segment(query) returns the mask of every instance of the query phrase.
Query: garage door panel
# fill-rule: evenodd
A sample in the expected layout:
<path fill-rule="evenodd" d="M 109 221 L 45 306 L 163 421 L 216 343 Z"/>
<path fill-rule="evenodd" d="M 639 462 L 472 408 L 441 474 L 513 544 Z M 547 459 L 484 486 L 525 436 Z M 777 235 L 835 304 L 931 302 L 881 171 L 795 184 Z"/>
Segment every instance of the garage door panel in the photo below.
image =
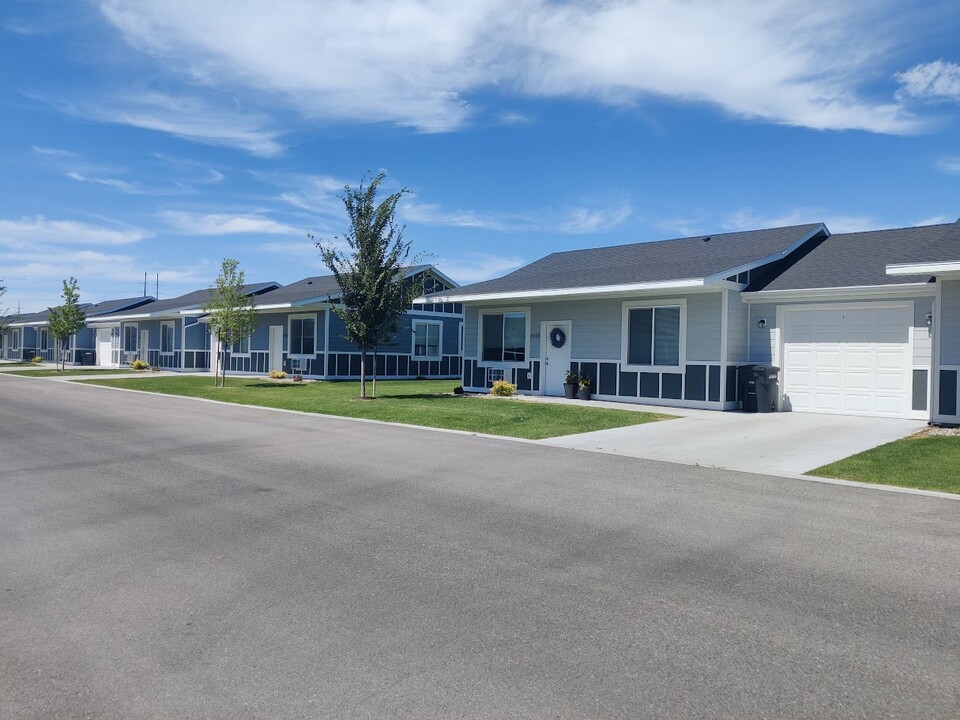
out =
<path fill-rule="evenodd" d="M 910 412 L 910 379 L 912 371 L 909 331 L 913 318 L 912 309 L 907 305 L 887 307 L 787 309 L 784 316 L 784 365 L 782 378 L 784 395 L 789 398 L 792 409 L 801 411 L 902 416 Z"/>

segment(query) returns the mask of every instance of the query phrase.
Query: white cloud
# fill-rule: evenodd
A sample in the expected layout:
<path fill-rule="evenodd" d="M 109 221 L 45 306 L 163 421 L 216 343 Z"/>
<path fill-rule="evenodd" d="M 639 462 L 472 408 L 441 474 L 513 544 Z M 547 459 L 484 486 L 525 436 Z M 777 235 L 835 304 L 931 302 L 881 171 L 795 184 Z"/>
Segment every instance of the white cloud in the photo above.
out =
<path fill-rule="evenodd" d="M 816 208 L 799 208 L 780 214 L 758 214 L 748 207 L 731 213 L 719 224 L 724 231 L 739 231 L 817 223 L 823 222 L 831 233 L 846 233 L 882 229 L 889 227 L 873 217 L 864 215 L 833 215 Z"/>
<path fill-rule="evenodd" d="M 185 234 L 211 236 L 241 234 L 296 235 L 303 237 L 305 230 L 280 223 L 258 214 L 192 213 L 180 211 L 165 211 L 158 214 L 170 227 Z"/>
<path fill-rule="evenodd" d="M 77 181 L 98 184 L 114 188 L 129 194 L 138 194 L 144 192 L 143 187 L 136 183 L 130 183 L 122 180 L 110 178 L 99 178 L 86 176 L 76 171 L 69 171 L 66 176 Z"/>
<path fill-rule="evenodd" d="M 64 110 L 80 117 L 90 118 L 103 122 L 122 124 L 169 134 L 203 143 L 240 148 L 258 156 L 271 157 L 281 154 L 285 148 L 278 140 L 279 133 L 268 128 L 270 121 L 262 115 L 244 112 L 235 108 L 220 107 L 208 100 L 187 96 L 176 97 L 161 93 L 139 93 L 103 99 L 93 102 L 58 102 Z"/>
<path fill-rule="evenodd" d="M 937 225 L 943 224 L 954 223 L 958 218 L 941 214 L 917 221 L 914 225 L 918 226 Z"/>
<path fill-rule="evenodd" d="M 502 256 L 479 253 L 470 253 L 458 257 L 440 258 L 433 262 L 444 274 L 462 284 L 473 283 L 501 276 L 526 264 L 527 260 L 523 258 L 514 256 Z"/>
<path fill-rule="evenodd" d="M 44 147 L 35 145 L 33 145 L 32 150 L 39 154 L 51 156 L 66 157 L 72 157 L 76 155 L 73 152 L 57 148 Z"/>
<path fill-rule="evenodd" d="M 149 231 L 129 226 L 111 227 L 98 226 L 74 221 L 52 220 L 39 216 L 23 217 L 17 220 L 0 219 L 0 247 L 17 248 L 26 246 L 61 245 L 65 246 L 82 245 L 118 246 L 131 244 L 153 236 Z"/>
<path fill-rule="evenodd" d="M 937 160 L 936 167 L 942 173 L 954 175 L 960 175 L 960 156 L 955 156 L 951 157 L 943 157 Z"/>
<path fill-rule="evenodd" d="M 901 85 L 898 95 L 902 97 L 909 97 L 923 99 L 960 101 L 960 64 L 945 61 L 941 59 L 932 62 L 919 64 L 895 76 Z"/>
<path fill-rule="evenodd" d="M 894 2 L 708 0 L 586 3 L 539 0 L 476 0 L 464 3 L 415 0 L 399 3 L 388 0 L 287 0 L 279 5 L 229 0 L 146 0 L 136 3 L 100 0 L 101 11 L 132 46 L 151 55 L 192 82 L 228 92 L 249 89 L 309 117 L 368 122 L 391 122 L 431 132 L 462 128 L 476 111 L 467 98 L 492 90 L 506 96 L 589 98 L 609 104 L 635 103 L 649 96 L 714 104 L 737 116 L 818 129 L 857 129 L 889 133 L 913 132 L 922 125 L 896 102 L 871 99 L 860 86 L 881 71 L 895 37 L 883 20 L 899 8 Z M 213 121 L 182 108 L 161 114 L 128 112 L 122 121 L 204 140 L 226 142 L 264 155 L 279 152 L 276 136 L 263 130 L 263 123 L 229 125 L 223 112 Z"/>
<path fill-rule="evenodd" d="M 438 204 L 409 202 L 399 206 L 399 213 L 405 222 L 427 225 L 477 229 L 501 232 L 545 232 L 567 234 L 597 234 L 607 232 L 621 225 L 632 213 L 632 208 L 625 203 L 611 207 L 595 207 L 575 206 L 563 212 L 542 209 L 524 213 L 483 213 L 472 210 L 444 210 Z"/>

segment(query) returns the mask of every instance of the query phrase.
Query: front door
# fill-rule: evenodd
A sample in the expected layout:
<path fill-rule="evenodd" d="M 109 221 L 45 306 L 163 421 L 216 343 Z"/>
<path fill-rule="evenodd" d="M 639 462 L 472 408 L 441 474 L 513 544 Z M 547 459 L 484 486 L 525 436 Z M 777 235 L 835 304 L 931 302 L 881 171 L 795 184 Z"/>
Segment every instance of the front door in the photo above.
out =
<path fill-rule="evenodd" d="M 541 338 L 543 365 L 541 383 L 541 394 L 553 396 L 564 396 L 563 385 L 566 375 L 570 368 L 571 354 L 571 339 L 572 321 L 557 321 L 555 322 L 545 322 L 541 324 Z"/>
<path fill-rule="evenodd" d="M 96 351 L 97 365 L 103 367 L 113 367 L 114 363 L 112 355 L 113 343 L 113 331 L 109 328 L 99 328 L 97 331 L 97 340 Z"/>
<path fill-rule="evenodd" d="M 149 362 L 149 330 L 141 330 L 140 335 L 139 356 L 142 361 Z"/>
<path fill-rule="evenodd" d="M 269 365 L 268 370 L 281 370 L 283 365 L 283 326 L 270 326 L 269 333 Z"/>

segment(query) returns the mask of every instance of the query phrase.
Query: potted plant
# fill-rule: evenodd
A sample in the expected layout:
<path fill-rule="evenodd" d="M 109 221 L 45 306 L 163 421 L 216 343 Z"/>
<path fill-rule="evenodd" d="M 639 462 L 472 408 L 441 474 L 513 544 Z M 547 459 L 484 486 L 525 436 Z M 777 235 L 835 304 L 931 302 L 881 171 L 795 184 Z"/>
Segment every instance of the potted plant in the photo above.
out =
<path fill-rule="evenodd" d="M 578 374 L 569 370 L 565 377 L 563 386 L 564 390 L 565 399 L 575 399 L 577 391 L 579 386 L 580 378 Z"/>
<path fill-rule="evenodd" d="M 584 400 L 590 400 L 591 396 L 591 389 L 593 381 L 591 377 L 586 375 L 579 376 L 579 399 Z"/>

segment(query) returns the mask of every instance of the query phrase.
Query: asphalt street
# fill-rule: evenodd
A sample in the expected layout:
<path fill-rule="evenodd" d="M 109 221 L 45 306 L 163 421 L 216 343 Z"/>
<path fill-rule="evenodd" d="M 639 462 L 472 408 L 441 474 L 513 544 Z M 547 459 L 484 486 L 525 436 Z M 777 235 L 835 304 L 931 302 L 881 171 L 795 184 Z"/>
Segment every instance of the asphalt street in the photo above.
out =
<path fill-rule="evenodd" d="M 458 434 L 299 415 L 0 375 L 0 718 L 958 718 L 960 710 L 960 501 L 730 472 Z"/>

